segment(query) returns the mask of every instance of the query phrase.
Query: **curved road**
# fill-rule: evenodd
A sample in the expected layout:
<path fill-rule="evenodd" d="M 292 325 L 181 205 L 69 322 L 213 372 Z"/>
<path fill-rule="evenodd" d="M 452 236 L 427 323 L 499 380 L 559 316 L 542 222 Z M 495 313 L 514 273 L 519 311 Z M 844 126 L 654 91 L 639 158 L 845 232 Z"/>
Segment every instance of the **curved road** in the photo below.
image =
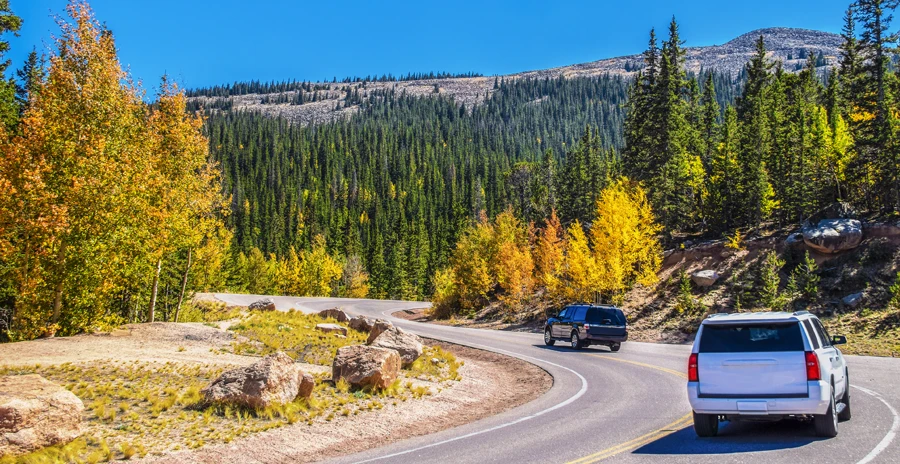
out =
<path fill-rule="evenodd" d="M 545 347 L 540 334 L 461 328 L 411 322 L 391 317 L 396 310 L 420 308 L 428 303 L 320 298 L 273 297 L 279 310 L 295 308 L 309 313 L 341 305 L 348 313 L 386 319 L 419 335 L 505 354 L 526 360 L 545 369 L 555 378 L 552 388 L 538 399 L 507 412 L 435 434 L 405 440 L 365 452 L 336 459 L 335 463 L 445 463 L 526 462 L 558 463 L 633 462 L 700 463 L 760 462 L 775 463 L 898 463 L 900 457 L 900 397 L 900 359 L 848 356 L 853 396 L 853 420 L 840 424 L 838 438 L 826 440 L 816 438 L 809 424 L 787 421 L 776 423 L 724 423 L 717 438 L 698 439 L 692 429 L 684 372 L 690 347 L 629 342 L 616 354 L 601 346 L 575 351 L 562 347 Z M 217 294 L 218 298 L 230 304 L 248 305 L 260 296 Z"/>

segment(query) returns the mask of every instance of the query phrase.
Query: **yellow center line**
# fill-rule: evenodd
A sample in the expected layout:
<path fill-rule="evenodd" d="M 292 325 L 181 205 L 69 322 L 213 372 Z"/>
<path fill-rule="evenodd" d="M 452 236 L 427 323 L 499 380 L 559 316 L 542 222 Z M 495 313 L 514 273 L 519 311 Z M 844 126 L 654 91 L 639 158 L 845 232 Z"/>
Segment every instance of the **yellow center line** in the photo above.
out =
<path fill-rule="evenodd" d="M 644 445 L 674 433 L 691 424 L 692 422 L 692 415 L 688 414 L 663 427 L 641 436 L 598 452 L 570 462 L 566 464 L 591 464 L 616 455 L 639 448 Z M 685 379 L 687 375 L 679 371 L 658 366 L 624 359 L 598 355 L 590 355 L 598 358 L 625 363 L 656 370 L 674 375 Z"/>

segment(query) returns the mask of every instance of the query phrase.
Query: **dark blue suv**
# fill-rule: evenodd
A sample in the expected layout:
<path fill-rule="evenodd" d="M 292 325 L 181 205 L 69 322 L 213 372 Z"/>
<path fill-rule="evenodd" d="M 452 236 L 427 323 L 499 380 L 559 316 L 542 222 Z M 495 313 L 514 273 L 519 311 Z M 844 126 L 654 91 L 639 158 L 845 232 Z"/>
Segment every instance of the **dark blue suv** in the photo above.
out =
<path fill-rule="evenodd" d="M 621 344 L 627 340 L 627 324 L 623 311 L 617 307 L 585 304 L 572 304 L 564 308 L 557 316 L 549 318 L 544 328 L 544 341 L 546 345 L 551 346 L 558 340 L 569 342 L 573 350 L 592 345 L 606 345 L 614 352 L 619 351 Z"/>

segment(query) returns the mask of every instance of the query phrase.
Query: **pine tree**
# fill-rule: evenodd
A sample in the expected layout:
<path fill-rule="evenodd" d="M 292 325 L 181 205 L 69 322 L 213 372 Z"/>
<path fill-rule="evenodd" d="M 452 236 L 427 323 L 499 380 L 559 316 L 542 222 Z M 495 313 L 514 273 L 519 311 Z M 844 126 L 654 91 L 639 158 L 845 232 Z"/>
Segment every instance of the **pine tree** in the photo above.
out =
<path fill-rule="evenodd" d="M 841 34 L 842 42 L 840 49 L 840 58 L 837 77 L 838 89 L 838 98 L 835 103 L 836 108 L 840 111 L 841 116 L 846 119 L 859 105 L 859 99 L 861 70 L 863 64 L 860 55 L 859 44 L 856 34 L 856 21 L 854 9 L 855 5 L 851 4 L 845 12 L 844 23 Z"/>
<path fill-rule="evenodd" d="M 738 160 L 740 151 L 740 139 L 737 112 L 733 107 L 729 106 L 725 112 L 724 122 L 720 131 L 721 136 L 717 141 L 717 149 L 713 152 L 709 165 L 709 191 L 708 212 L 706 216 L 710 218 L 710 229 L 721 232 L 733 229 L 737 226 L 737 216 L 743 196 L 743 186 L 741 182 L 741 168 Z"/>
<path fill-rule="evenodd" d="M 734 216 L 739 225 L 755 224 L 769 215 L 772 209 L 771 200 L 772 188 L 768 181 L 766 170 L 766 161 L 772 153 L 767 110 L 768 87 L 771 79 L 770 72 L 772 65 L 767 61 L 764 37 L 760 36 L 756 43 L 756 51 L 746 68 L 748 78 L 737 106 L 737 116 L 741 124 L 741 147 L 738 162 L 742 169 L 740 183 L 744 198 Z"/>
<path fill-rule="evenodd" d="M 712 73 L 707 73 L 707 77 L 703 89 L 703 94 L 701 100 L 701 115 L 699 121 L 703 152 L 703 157 L 704 165 L 708 166 L 717 148 L 716 145 L 718 137 L 718 122 L 721 116 L 721 109 L 717 100 L 715 87 Z"/>
<path fill-rule="evenodd" d="M 896 167 L 900 165 L 894 132 L 895 118 L 891 110 L 894 100 L 888 84 L 890 76 L 888 68 L 890 57 L 890 50 L 897 41 L 897 35 L 888 33 L 892 17 L 891 11 L 900 4 L 900 0 L 859 0 L 856 4 L 856 19 L 863 26 L 859 44 L 862 61 L 861 76 L 859 88 L 859 109 L 862 113 L 856 134 L 857 152 L 865 163 L 871 164 L 875 169 L 872 190 L 866 192 L 870 206 L 897 209 L 900 205 L 900 176 Z"/>
<path fill-rule="evenodd" d="M 0 40 L 0 123 L 6 126 L 7 131 L 12 132 L 18 122 L 19 114 L 19 106 L 16 100 L 16 85 L 14 80 L 4 78 L 6 71 L 10 65 L 11 61 L 4 56 L 10 49 L 9 41 L 4 40 Z M 8 33 L 16 33 L 20 30 L 22 23 L 21 18 L 15 15 L 10 9 L 9 0 L 0 0 L 0 37 L 4 36 Z"/>
<path fill-rule="evenodd" d="M 23 112 L 29 101 L 40 87 L 46 76 L 46 61 L 43 55 L 39 57 L 36 50 L 32 50 L 29 54 L 27 59 L 22 69 L 16 71 L 19 82 L 16 86 L 16 99 L 20 108 L 20 112 Z"/>

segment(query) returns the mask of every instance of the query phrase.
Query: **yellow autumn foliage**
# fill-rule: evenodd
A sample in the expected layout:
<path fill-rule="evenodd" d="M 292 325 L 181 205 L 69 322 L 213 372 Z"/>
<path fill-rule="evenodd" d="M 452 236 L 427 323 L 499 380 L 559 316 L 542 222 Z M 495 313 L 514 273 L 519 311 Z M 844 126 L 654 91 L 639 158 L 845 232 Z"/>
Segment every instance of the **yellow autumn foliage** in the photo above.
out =
<path fill-rule="evenodd" d="M 658 270 L 661 266 L 662 252 L 661 246 L 656 236 L 663 229 L 655 221 L 651 207 L 644 191 L 639 185 L 623 178 L 613 183 L 602 191 L 597 203 L 597 215 L 591 227 L 590 233 L 597 270 L 597 290 L 617 301 L 627 289 L 636 284 L 649 285 L 656 282 Z"/>

